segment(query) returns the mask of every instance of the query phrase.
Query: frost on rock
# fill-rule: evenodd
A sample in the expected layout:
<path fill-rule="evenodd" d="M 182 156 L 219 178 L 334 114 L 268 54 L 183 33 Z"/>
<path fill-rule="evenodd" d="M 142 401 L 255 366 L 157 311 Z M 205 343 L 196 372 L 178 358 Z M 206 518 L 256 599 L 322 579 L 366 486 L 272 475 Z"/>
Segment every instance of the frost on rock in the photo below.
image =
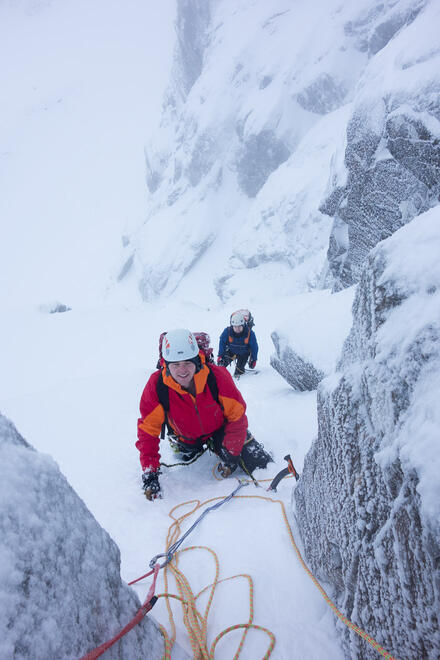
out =
<path fill-rule="evenodd" d="M 336 80 L 327 73 L 322 73 L 311 83 L 297 95 L 297 101 L 303 109 L 319 114 L 325 114 L 334 110 L 342 105 L 347 94 L 347 90 L 344 84 Z"/>
<path fill-rule="evenodd" d="M 284 311 L 277 314 L 277 326 L 271 335 L 276 351 L 270 358 L 271 366 L 295 389 L 300 391 L 315 390 L 322 379 L 334 371 L 344 342 L 352 323 L 351 311 L 355 287 L 333 294 L 326 290 L 290 297 Z"/>
<path fill-rule="evenodd" d="M 138 596 L 120 579 L 120 556 L 117 546 L 99 525 L 65 479 L 52 459 L 35 451 L 19 434 L 11 422 L 0 415 L 0 658 L 43 660 L 50 658 L 75 660 L 114 636 L 130 621 L 140 607 Z M 147 617 L 105 654 L 109 658 L 160 658 L 164 647 L 162 637 L 156 625 Z"/>
<path fill-rule="evenodd" d="M 270 365 L 296 390 L 302 391 L 315 390 L 318 386 L 319 382 L 323 379 L 325 374 L 314 366 L 311 362 L 305 359 L 293 350 L 284 337 L 273 331 L 271 337 L 277 353 L 270 356 Z"/>
<path fill-rule="evenodd" d="M 240 157 L 237 166 L 237 178 L 240 188 L 250 197 L 255 197 L 258 192 L 266 181 L 269 175 L 288 159 L 290 153 L 285 144 L 277 138 L 275 133 L 270 130 L 265 130 L 257 135 L 250 135 L 244 143 L 240 153 Z"/>
<path fill-rule="evenodd" d="M 357 18 L 347 21 L 344 27 L 346 34 L 354 38 L 357 48 L 363 52 L 367 52 L 370 57 L 376 54 L 389 43 L 399 30 L 412 23 L 426 3 L 426 0 L 410 0 L 390 1 L 374 0 L 362 8 Z"/>
<path fill-rule="evenodd" d="M 325 254 L 331 222 L 319 212 L 317 202 L 326 195 L 328 164 L 339 138 L 339 119 L 330 116 L 345 104 L 368 57 L 354 50 L 353 37 L 344 35 L 343 24 L 354 13 L 348 0 L 343 1 L 341 11 L 333 11 L 338 3 L 334 0 L 318 14 L 312 6 L 305 8 L 299 19 L 289 0 L 277 0 L 273 3 L 231 3 L 224 0 L 177 0 L 175 60 L 164 99 L 160 126 L 152 132 L 146 147 L 146 178 L 150 195 L 146 216 L 131 238 L 135 255 L 129 275 L 138 283 L 142 299 L 149 300 L 172 293 L 187 274 L 187 282 L 199 269 L 215 291 L 215 282 L 224 276 L 240 279 L 244 271 L 271 262 L 279 263 L 282 273 L 299 268 L 294 290 L 307 290 L 321 281 L 321 272 L 327 271 Z M 206 254 L 196 253 L 193 246 L 212 235 L 212 244 L 221 244 L 224 258 L 221 268 Z M 182 221 L 185 225 L 185 241 L 180 241 L 185 258 L 178 251 L 158 245 L 158 235 L 179 236 Z M 322 126 L 322 137 L 315 133 L 289 168 L 289 160 L 299 149 L 310 128 L 329 118 Z M 272 222 L 280 227 L 274 250 Z M 305 264 L 305 253 L 313 250 L 313 265 Z M 125 273 L 125 253 L 118 271 Z M 252 232 L 252 243 L 246 248 L 247 239 Z M 313 275 L 309 282 L 308 274 L 313 266 Z"/>
<path fill-rule="evenodd" d="M 342 185 L 334 184 L 320 210 L 333 217 L 334 223 L 329 245 L 328 259 L 334 280 L 334 291 L 358 281 L 367 255 L 374 246 L 438 201 L 440 190 L 440 78 L 438 74 L 438 61 L 437 36 L 429 24 L 438 19 L 434 3 L 418 2 L 412 7 L 402 1 L 383 22 L 377 23 L 373 32 L 367 33 L 361 20 L 357 26 L 366 39 L 365 48 L 373 55 L 380 49 L 384 49 L 372 61 L 361 79 L 352 115 L 347 127 L 347 144 L 345 154 L 346 171 Z M 350 24 L 349 33 L 356 33 L 356 24 Z M 384 10 L 382 3 L 374 8 L 378 12 Z"/>
<path fill-rule="evenodd" d="M 335 292 L 358 281 L 365 258 L 372 247 L 431 206 L 438 195 L 439 83 L 437 0 L 332 0 L 321 4 L 319 13 L 311 2 L 297 13 L 290 0 L 232 3 L 225 0 L 177 0 L 175 59 L 159 128 L 153 130 L 146 151 L 147 183 L 150 193 L 146 217 L 133 234 L 132 246 L 136 253 L 130 275 L 146 301 L 172 293 L 184 279 L 197 281 L 197 270 L 214 292 L 220 278 L 228 277 L 231 290 L 263 278 L 269 263 L 278 265 L 280 287 L 289 279 L 293 293 L 331 286 Z M 185 241 L 180 241 L 183 252 L 158 245 L 158 236 L 179 237 L 182 222 L 185 226 Z M 224 258 L 220 266 L 210 256 L 219 244 Z M 193 249 L 209 237 L 213 238 L 204 254 Z M 119 269 L 123 272 L 127 254 L 123 255 Z"/>
<path fill-rule="evenodd" d="M 400 660 L 437 658 L 440 653 L 439 613 L 440 609 L 440 453 L 438 448 L 440 368 L 440 206 L 418 217 L 375 248 L 368 259 L 355 297 L 352 328 L 344 346 L 336 374 L 322 381 L 318 389 L 318 436 L 306 458 L 303 473 L 295 493 L 297 513 L 307 560 L 313 572 L 325 583 L 342 612 Z M 347 658 L 377 658 L 375 650 L 338 621 L 337 626 L 342 637 Z"/>

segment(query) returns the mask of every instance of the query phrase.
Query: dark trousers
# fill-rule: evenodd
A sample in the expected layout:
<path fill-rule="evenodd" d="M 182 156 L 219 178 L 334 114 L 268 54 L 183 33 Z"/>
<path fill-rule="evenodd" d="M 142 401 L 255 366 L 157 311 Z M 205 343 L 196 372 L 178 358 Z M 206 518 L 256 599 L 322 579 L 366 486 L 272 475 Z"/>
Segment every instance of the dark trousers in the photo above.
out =
<path fill-rule="evenodd" d="M 222 459 L 220 451 L 223 445 L 224 433 L 224 426 L 216 431 L 208 438 L 202 439 L 198 439 L 194 445 L 190 445 L 175 437 L 170 442 L 182 454 L 182 460 L 186 462 L 191 460 L 203 452 L 205 445 L 212 451 Z M 269 462 L 273 460 L 269 453 L 265 451 L 262 445 L 256 441 L 252 434 L 247 429 L 245 442 L 240 455 L 241 462 L 240 467 L 246 466 L 244 472 L 251 473 L 257 468 L 265 468 Z"/>
<path fill-rule="evenodd" d="M 235 355 L 227 347 L 225 354 L 223 358 L 223 363 L 225 367 L 229 366 L 235 357 L 236 360 L 236 365 L 235 374 L 241 374 L 245 372 L 245 365 L 249 357 L 249 352 L 247 353 Z"/>

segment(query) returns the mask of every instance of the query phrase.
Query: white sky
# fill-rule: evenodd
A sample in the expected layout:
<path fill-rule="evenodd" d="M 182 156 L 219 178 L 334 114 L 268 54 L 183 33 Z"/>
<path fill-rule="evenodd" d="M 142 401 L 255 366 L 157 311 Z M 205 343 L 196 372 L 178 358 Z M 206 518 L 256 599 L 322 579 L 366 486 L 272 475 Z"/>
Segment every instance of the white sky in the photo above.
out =
<path fill-rule="evenodd" d="M 174 1 L 163 0 L 159 3 L 134 0 L 122 3 L 115 0 L 71 0 L 44 3 L 28 1 L 0 4 L 0 83 L 3 101 L 0 108 L 0 219 L 2 230 L 0 249 L 0 304 L 13 305 L 39 304 L 62 297 L 64 302 L 75 304 L 79 297 L 85 305 L 101 294 L 121 248 L 121 236 L 128 224 L 141 221 L 146 209 L 144 149 L 145 138 L 158 119 L 162 92 L 168 77 L 174 40 Z"/>

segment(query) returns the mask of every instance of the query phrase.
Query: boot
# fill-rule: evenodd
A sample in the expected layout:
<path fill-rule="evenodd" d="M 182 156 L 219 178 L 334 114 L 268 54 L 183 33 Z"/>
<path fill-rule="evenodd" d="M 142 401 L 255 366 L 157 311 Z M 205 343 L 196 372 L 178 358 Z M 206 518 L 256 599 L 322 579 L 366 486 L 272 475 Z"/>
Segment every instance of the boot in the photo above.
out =
<path fill-rule="evenodd" d="M 234 375 L 234 377 L 239 377 L 245 373 L 245 366 L 248 356 L 246 355 L 238 355 L 236 358 L 236 365 Z"/>
<path fill-rule="evenodd" d="M 268 463 L 273 462 L 272 456 L 264 449 L 263 445 L 256 441 L 248 430 L 248 438 L 243 447 L 240 456 L 247 471 L 251 474 L 257 468 L 263 469 L 267 467 Z"/>

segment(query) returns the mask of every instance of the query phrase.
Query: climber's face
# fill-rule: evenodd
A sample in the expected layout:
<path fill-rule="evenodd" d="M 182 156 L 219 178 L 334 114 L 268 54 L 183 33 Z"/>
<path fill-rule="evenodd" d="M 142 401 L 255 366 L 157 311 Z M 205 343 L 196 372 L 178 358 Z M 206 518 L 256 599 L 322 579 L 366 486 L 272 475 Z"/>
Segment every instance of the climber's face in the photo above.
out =
<path fill-rule="evenodd" d="M 180 385 L 185 388 L 189 386 L 194 376 L 196 370 L 196 366 L 194 362 L 188 361 L 181 361 L 179 362 L 175 362 L 169 363 L 169 370 L 174 380 Z"/>

